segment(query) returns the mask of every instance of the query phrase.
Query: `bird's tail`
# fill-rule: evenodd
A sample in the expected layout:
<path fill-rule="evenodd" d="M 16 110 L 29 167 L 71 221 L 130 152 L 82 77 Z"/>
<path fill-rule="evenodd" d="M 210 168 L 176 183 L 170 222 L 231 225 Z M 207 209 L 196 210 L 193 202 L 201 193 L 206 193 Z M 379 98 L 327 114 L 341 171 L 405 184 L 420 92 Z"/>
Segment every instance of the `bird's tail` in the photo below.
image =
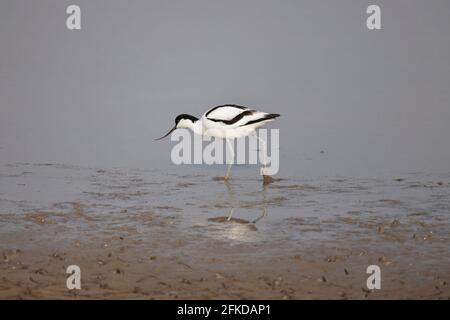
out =
<path fill-rule="evenodd" d="M 280 116 L 280 114 L 269 114 L 264 117 L 268 120 L 269 119 L 274 119 Z"/>

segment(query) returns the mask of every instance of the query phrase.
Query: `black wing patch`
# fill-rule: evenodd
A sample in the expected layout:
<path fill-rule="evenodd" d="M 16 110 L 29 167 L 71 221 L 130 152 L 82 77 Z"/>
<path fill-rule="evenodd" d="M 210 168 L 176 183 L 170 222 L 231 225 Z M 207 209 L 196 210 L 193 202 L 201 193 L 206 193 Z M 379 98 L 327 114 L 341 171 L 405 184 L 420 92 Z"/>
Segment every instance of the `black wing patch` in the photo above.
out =
<path fill-rule="evenodd" d="M 222 119 L 207 118 L 212 121 L 217 122 L 221 122 L 225 124 L 230 125 L 234 124 L 241 120 L 243 117 L 251 115 L 255 113 L 257 111 L 249 109 L 248 109 L 245 107 L 229 105 L 224 105 L 227 107 L 238 107 L 244 111 L 237 115 L 233 118 L 228 120 Z M 215 109 L 219 108 L 217 107 L 212 110 L 208 112 L 206 116 L 212 111 Z"/>
<path fill-rule="evenodd" d="M 252 120 L 240 126 L 244 126 L 253 124 L 264 121 L 274 119 L 280 116 L 279 114 L 267 114 L 267 115 L 263 117 L 258 119 Z"/>

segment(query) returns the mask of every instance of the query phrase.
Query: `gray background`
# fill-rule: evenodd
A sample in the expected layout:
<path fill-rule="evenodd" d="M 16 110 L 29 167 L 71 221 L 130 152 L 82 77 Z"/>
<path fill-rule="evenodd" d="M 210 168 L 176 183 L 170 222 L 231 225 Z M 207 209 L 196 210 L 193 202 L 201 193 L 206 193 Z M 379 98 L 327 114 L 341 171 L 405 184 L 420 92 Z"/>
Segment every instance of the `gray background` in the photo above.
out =
<path fill-rule="evenodd" d="M 281 175 L 349 175 L 368 176 L 416 171 L 425 172 L 448 172 L 450 168 L 450 0 L 418 1 L 335 1 L 274 1 L 249 0 L 229 1 L 194 0 L 186 1 L 46 1 L 0 0 L 0 162 L 55 162 L 89 166 L 157 168 L 170 168 L 170 140 L 157 143 L 152 140 L 165 133 L 173 124 L 174 117 L 180 113 L 202 114 L 208 107 L 225 103 L 238 103 L 283 115 L 271 127 L 280 128 Z M 382 11 L 382 31 L 368 31 L 365 25 L 368 4 L 380 4 Z M 77 3 L 82 8 L 82 31 L 66 30 L 66 6 Z"/>

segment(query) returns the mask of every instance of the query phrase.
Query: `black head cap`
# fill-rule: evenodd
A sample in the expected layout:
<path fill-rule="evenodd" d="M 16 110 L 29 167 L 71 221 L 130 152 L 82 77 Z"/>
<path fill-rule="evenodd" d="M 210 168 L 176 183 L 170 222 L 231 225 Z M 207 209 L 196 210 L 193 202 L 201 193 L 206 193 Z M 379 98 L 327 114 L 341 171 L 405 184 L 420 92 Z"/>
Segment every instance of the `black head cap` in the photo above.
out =
<path fill-rule="evenodd" d="M 170 134 L 175 130 L 177 129 L 177 126 L 180 121 L 185 119 L 188 120 L 192 120 L 190 121 L 195 122 L 199 119 L 195 117 L 187 114 L 180 114 L 182 115 L 178 115 L 175 120 L 175 125 L 166 135 L 154 140 L 160 140 L 166 137 Z"/>
<path fill-rule="evenodd" d="M 179 122 L 180 121 L 184 119 L 189 120 L 191 120 L 193 122 L 197 121 L 199 119 L 191 115 L 185 114 L 180 114 L 182 115 L 178 115 L 175 120 L 175 122 L 176 126 Z"/>

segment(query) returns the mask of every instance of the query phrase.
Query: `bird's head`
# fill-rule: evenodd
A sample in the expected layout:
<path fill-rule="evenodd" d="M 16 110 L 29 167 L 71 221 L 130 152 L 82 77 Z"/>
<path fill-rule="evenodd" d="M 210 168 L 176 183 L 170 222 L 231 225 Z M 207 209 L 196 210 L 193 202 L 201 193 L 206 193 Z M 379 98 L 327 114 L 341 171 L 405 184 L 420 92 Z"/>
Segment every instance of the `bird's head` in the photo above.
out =
<path fill-rule="evenodd" d="M 195 122 L 199 119 L 191 115 L 185 114 L 180 114 L 182 115 L 178 115 L 175 120 L 175 128 L 190 128 L 194 122 Z"/>
<path fill-rule="evenodd" d="M 166 137 L 170 134 L 175 130 L 181 128 L 192 128 L 193 124 L 199 119 L 191 115 L 185 114 L 180 114 L 182 115 L 178 115 L 175 119 L 175 125 L 166 135 L 154 140 L 160 140 Z"/>

